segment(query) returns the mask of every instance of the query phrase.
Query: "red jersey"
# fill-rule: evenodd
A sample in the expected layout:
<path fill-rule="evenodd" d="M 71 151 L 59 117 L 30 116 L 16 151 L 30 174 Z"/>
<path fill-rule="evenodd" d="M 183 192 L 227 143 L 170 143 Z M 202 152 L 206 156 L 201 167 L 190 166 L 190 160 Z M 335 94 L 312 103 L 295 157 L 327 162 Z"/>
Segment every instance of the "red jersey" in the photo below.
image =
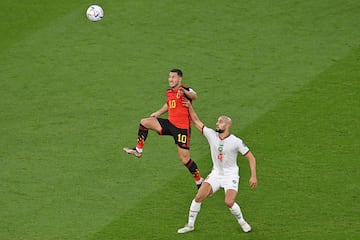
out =
<path fill-rule="evenodd" d="M 187 129 L 191 128 L 191 119 L 188 108 L 182 105 L 182 100 L 185 96 L 186 97 L 184 93 L 182 93 L 178 95 L 178 89 L 172 90 L 174 89 L 168 89 L 166 92 L 168 111 L 168 118 L 171 123 L 178 128 Z M 187 90 L 189 90 L 189 86 L 182 86 Z"/>

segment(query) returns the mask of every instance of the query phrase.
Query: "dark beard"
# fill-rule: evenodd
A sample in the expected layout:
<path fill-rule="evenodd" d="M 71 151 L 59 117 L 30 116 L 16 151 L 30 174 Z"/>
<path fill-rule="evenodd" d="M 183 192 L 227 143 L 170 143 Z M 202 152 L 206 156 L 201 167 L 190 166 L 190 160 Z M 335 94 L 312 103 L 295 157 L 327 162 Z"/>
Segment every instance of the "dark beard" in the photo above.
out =
<path fill-rule="evenodd" d="M 220 129 L 216 129 L 216 132 L 221 133 L 219 134 L 224 133 L 224 130 Z"/>

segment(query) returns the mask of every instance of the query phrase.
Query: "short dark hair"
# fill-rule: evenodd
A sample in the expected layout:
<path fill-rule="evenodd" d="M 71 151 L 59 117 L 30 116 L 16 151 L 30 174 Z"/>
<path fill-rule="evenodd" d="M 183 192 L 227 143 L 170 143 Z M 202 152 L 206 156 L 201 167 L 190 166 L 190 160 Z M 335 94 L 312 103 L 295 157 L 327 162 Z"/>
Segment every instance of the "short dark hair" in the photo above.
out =
<path fill-rule="evenodd" d="M 172 72 L 177 73 L 178 76 L 182 77 L 183 76 L 183 72 L 179 69 L 173 69 L 169 71 Z"/>

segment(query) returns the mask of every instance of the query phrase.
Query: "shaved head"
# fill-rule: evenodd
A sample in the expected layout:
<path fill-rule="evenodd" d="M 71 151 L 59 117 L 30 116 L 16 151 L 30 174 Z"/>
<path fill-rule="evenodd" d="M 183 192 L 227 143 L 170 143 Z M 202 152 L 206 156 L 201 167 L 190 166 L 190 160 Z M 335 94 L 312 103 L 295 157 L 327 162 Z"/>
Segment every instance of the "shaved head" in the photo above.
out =
<path fill-rule="evenodd" d="M 232 121 L 230 117 L 224 115 L 219 117 L 220 118 L 224 121 L 227 126 L 231 127 L 232 123 Z"/>

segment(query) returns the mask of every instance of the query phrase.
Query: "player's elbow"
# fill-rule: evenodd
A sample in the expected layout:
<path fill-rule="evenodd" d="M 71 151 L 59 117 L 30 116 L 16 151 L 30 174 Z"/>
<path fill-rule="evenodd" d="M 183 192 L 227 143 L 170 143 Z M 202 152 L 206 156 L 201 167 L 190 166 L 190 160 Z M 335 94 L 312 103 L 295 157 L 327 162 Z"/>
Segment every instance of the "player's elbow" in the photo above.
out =
<path fill-rule="evenodd" d="M 187 96 L 187 98 L 189 98 L 191 100 L 196 100 L 198 98 L 197 94 L 193 93 L 189 93 Z"/>

